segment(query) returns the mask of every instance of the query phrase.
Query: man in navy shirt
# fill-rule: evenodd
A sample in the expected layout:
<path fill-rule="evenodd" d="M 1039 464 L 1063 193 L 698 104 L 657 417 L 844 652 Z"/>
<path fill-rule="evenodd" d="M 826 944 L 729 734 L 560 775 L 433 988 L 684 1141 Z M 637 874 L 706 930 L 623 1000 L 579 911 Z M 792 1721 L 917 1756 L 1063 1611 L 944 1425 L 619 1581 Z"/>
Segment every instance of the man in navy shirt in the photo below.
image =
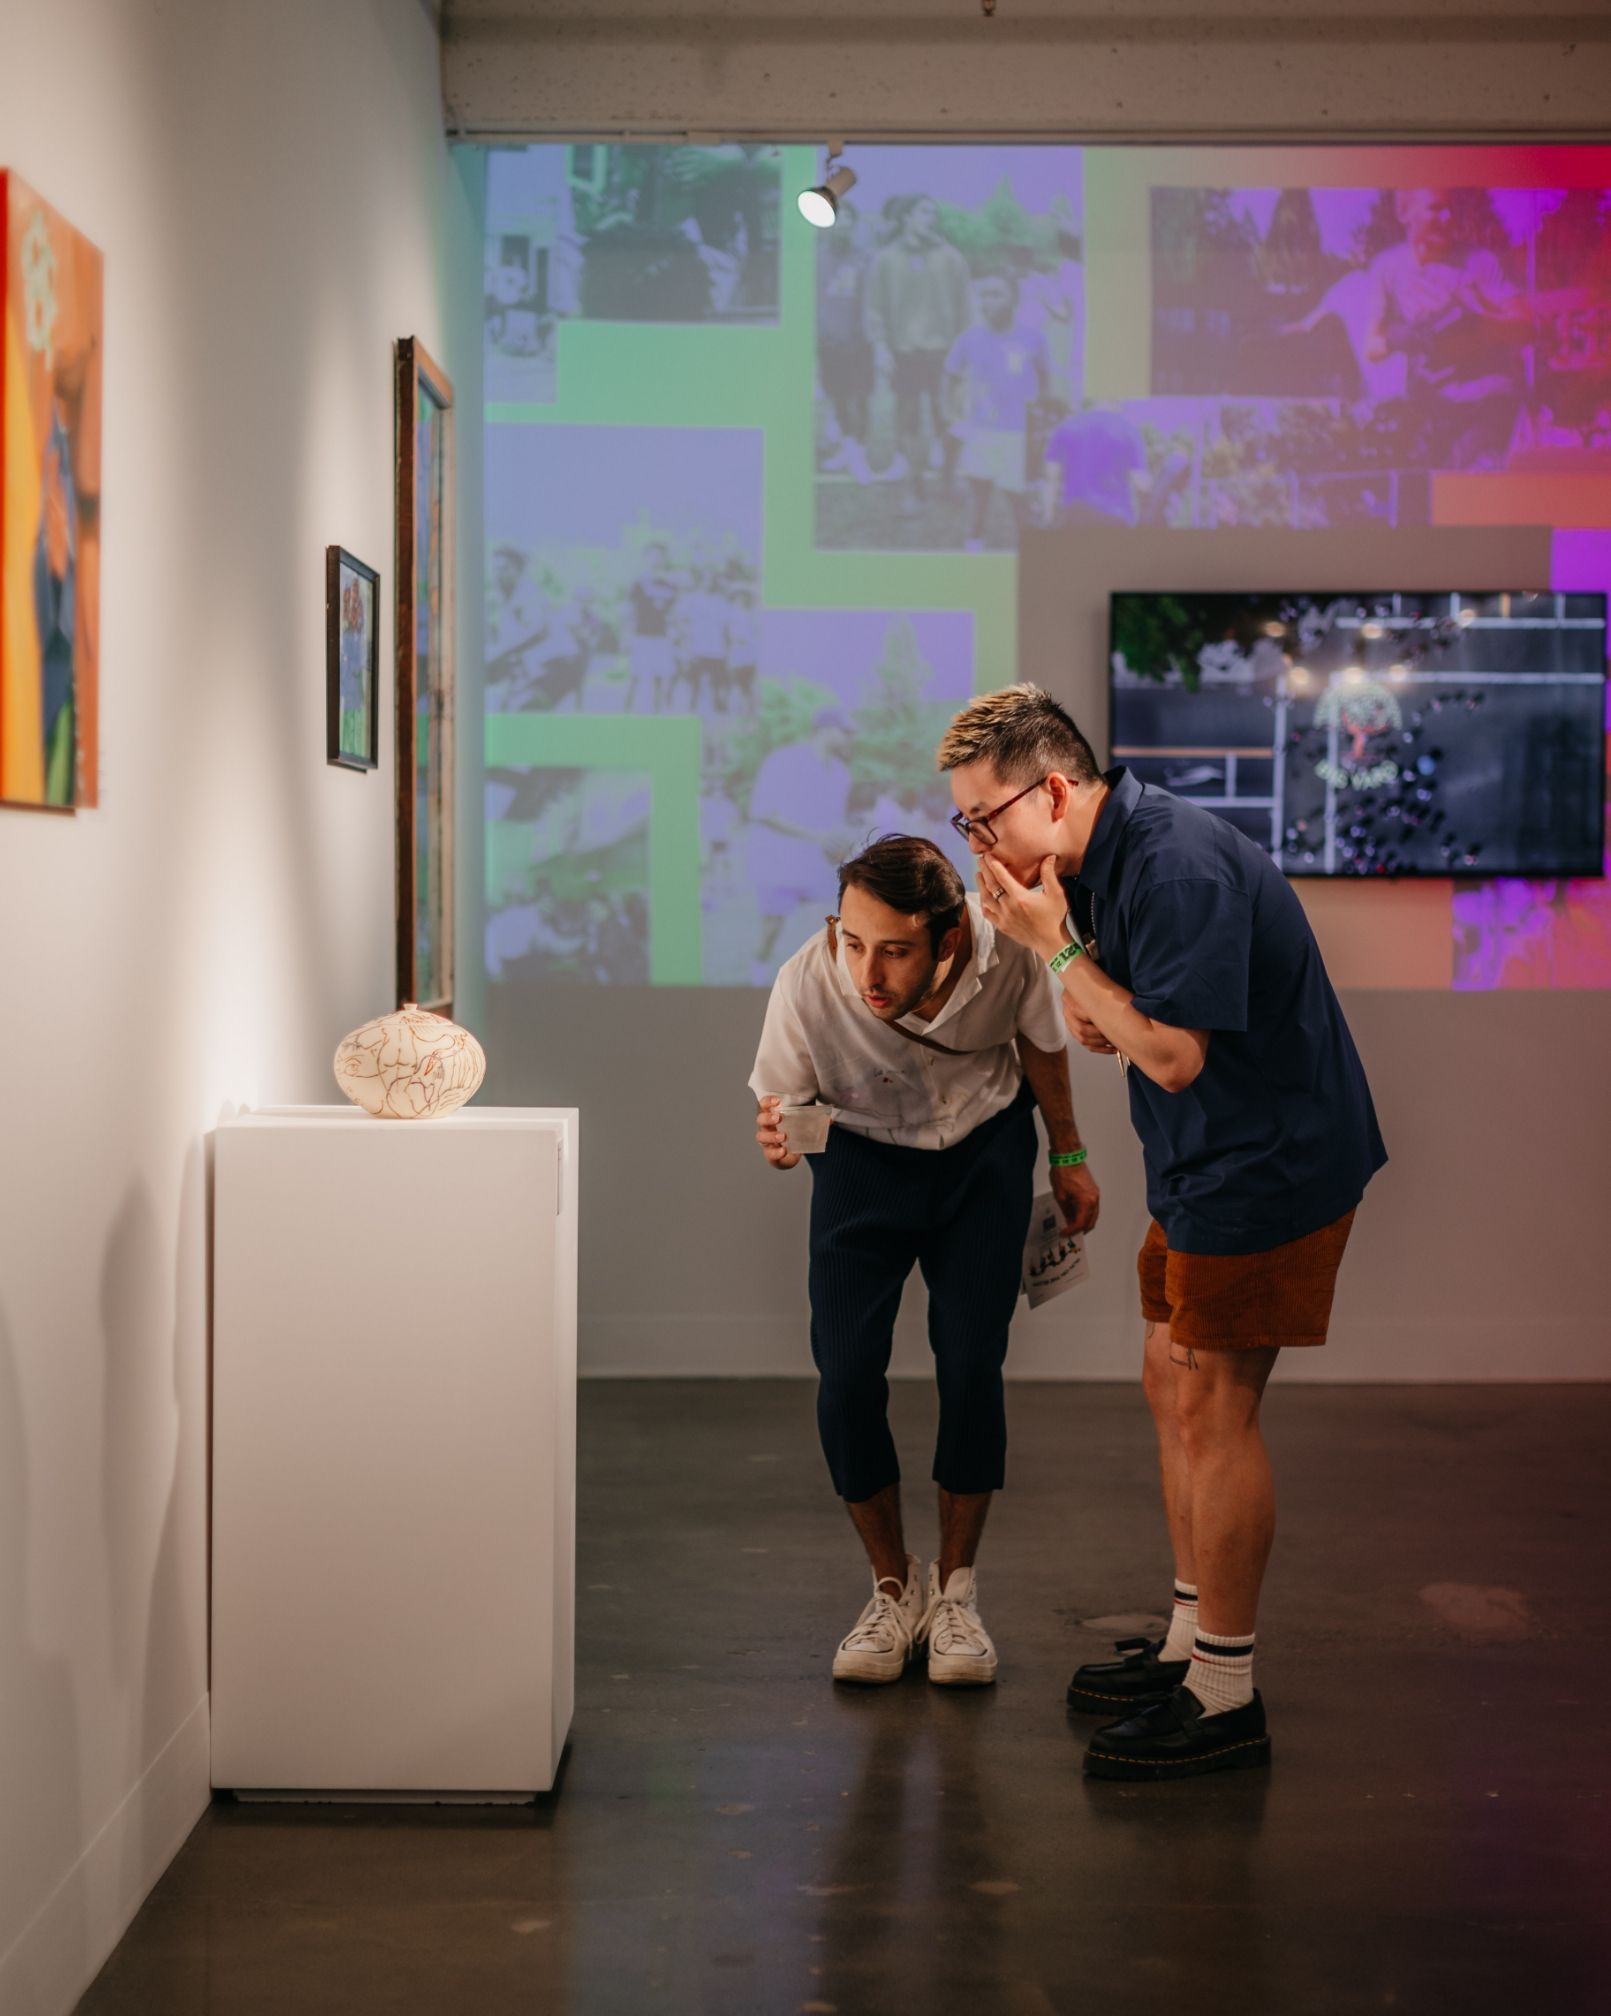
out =
<path fill-rule="evenodd" d="M 1089 1776 L 1168 1779 L 1269 1761 L 1264 1704 L 1251 1683 L 1257 1601 L 1274 1529 L 1273 1482 L 1258 1423 L 1262 1393 L 1281 1348 L 1324 1344 L 1338 1266 L 1363 1189 L 1386 1158 L 1363 1070 L 1300 903 L 1267 854 L 1214 814 L 1115 769 L 1104 776 L 1070 716 L 1043 690 L 1021 684 L 978 698 L 954 718 L 938 753 L 959 810 L 954 822 L 979 860 L 982 909 L 993 926 L 1045 957 L 1062 982 L 1065 1023 L 1086 1050 L 1119 1057 L 1144 1157 L 1151 1224 L 1137 1263 L 1146 1336 L 1143 1382 L 1158 1434 L 1164 1501 L 1176 1560 L 1175 1611 L 1166 1639 L 1124 1641 L 1117 1660 L 1081 1667 L 1068 1690 L 1071 1706 L 1120 1718 L 1095 1733 L 1084 1763 Z"/>

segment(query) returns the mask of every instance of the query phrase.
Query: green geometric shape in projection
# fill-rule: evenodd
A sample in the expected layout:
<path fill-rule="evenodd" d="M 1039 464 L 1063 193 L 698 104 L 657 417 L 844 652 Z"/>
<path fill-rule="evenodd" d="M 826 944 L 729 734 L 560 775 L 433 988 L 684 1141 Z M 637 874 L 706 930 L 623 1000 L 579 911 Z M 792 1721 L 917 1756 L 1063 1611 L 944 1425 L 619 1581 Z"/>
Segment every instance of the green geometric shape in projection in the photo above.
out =
<path fill-rule="evenodd" d="M 786 146 L 780 153 L 779 315 L 776 324 L 720 325 L 623 324 L 568 320 L 559 323 L 555 401 L 544 404 L 486 402 L 488 424 L 760 429 L 764 438 L 762 603 L 766 608 L 970 612 L 974 621 L 974 690 L 988 690 L 1017 677 L 1017 555 L 823 549 L 815 545 L 816 230 L 797 214 L 793 193 L 819 179 L 820 155 L 811 147 Z"/>
<path fill-rule="evenodd" d="M 649 840 L 650 982 L 655 985 L 703 985 L 700 885 L 702 726 L 696 716 L 640 717 L 621 715 L 490 714 L 485 719 L 485 762 L 489 767 L 568 768 L 647 772 L 652 783 Z"/>

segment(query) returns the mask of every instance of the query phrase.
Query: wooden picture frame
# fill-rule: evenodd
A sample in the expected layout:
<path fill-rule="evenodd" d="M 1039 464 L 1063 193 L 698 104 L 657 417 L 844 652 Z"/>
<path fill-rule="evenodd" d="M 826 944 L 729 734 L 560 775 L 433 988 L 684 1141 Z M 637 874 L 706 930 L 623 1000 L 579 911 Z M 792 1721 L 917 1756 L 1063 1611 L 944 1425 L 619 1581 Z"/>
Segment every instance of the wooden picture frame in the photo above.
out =
<path fill-rule="evenodd" d="M 378 768 L 380 575 L 337 544 L 326 548 L 326 671 L 327 763 L 364 772 Z"/>
<path fill-rule="evenodd" d="M 454 421 L 452 384 L 416 338 L 399 341 L 396 359 L 396 571 L 397 869 L 397 1006 L 409 1001 L 451 1017 L 454 995 L 454 778 L 455 671 L 454 656 Z"/>

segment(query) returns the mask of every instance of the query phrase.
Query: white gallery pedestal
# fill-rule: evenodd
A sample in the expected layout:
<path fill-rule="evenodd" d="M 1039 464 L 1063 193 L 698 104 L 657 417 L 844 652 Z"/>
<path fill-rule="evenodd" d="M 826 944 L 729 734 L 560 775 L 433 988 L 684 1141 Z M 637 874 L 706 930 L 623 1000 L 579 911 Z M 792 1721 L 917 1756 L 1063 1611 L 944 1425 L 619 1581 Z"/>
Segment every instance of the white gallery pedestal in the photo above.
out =
<path fill-rule="evenodd" d="M 578 1126 L 575 1110 L 468 1108 L 442 1121 L 379 1121 L 348 1106 L 249 1111 L 218 1128 L 214 1185 L 212 1784 L 245 1792 L 527 1796 L 552 1786 L 573 1710 Z"/>

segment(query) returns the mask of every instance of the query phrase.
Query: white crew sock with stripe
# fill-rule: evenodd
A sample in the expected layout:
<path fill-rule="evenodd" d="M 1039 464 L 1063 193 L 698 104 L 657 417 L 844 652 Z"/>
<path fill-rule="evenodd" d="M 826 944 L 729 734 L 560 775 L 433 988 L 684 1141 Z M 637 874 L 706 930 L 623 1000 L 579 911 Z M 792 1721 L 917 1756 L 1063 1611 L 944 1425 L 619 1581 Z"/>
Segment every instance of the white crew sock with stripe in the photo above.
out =
<path fill-rule="evenodd" d="M 1191 1659 L 1198 1616 L 1198 1587 L 1177 1580 L 1174 1586 L 1173 1608 L 1168 1633 L 1158 1656 L 1161 1661 L 1182 1661 Z"/>
<path fill-rule="evenodd" d="M 1254 1635 L 1222 1636 L 1197 1630 L 1191 1657 L 1192 1663 L 1184 1685 L 1203 1703 L 1205 1716 L 1212 1716 L 1250 1703 L 1254 1697 L 1253 1677 Z"/>

